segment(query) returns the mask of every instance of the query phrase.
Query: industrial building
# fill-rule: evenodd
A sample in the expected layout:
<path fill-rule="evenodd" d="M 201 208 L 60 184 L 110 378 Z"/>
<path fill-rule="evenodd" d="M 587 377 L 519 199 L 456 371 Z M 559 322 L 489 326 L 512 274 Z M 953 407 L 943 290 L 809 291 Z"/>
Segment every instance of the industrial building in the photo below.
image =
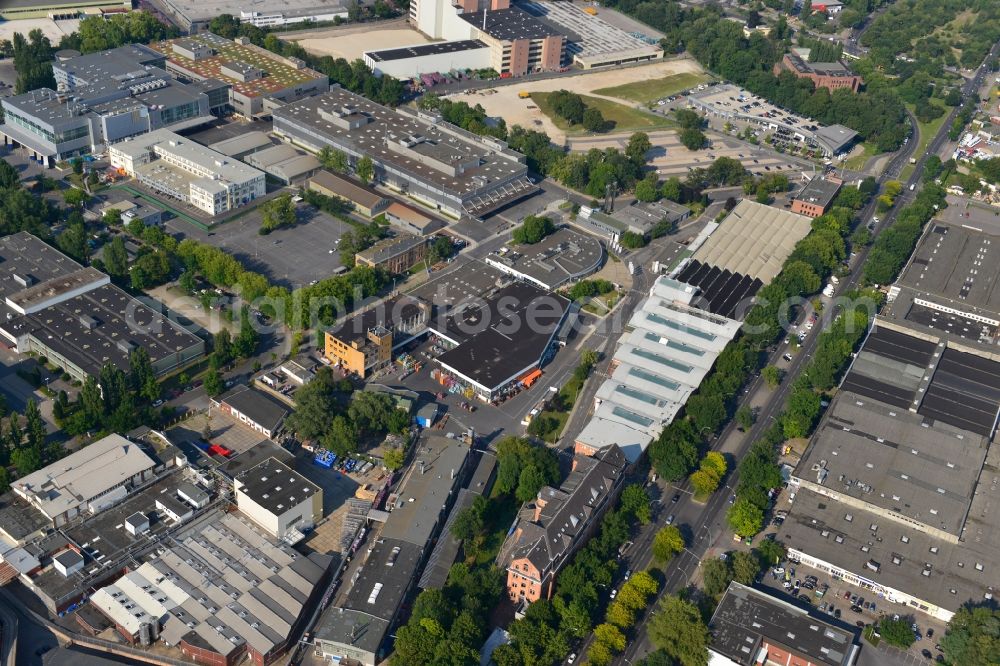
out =
<path fill-rule="evenodd" d="M 806 78 L 812 81 L 816 88 L 825 87 L 832 91 L 840 89 L 849 89 L 853 92 L 857 93 L 863 82 L 860 76 L 855 75 L 848 67 L 841 62 L 808 62 L 796 53 L 786 53 L 780 62 L 775 64 L 773 74 L 777 75 L 784 71 L 789 71 L 799 78 Z"/>
<path fill-rule="evenodd" d="M 249 165 L 262 171 L 286 185 L 305 179 L 317 172 L 321 166 L 319 160 L 313 155 L 304 153 L 287 144 L 271 146 L 262 150 L 256 151 L 243 157 L 243 161 Z"/>
<path fill-rule="evenodd" d="M 265 29 L 301 24 L 306 28 L 308 24 L 348 19 L 348 4 L 335 0 L 285 0 L 280 5 L 259 3 L 248 4 L 239 0 L 163 0 L 157 6 L 172 18 L 181 29 L 190 34 L 198 33 L 207 29 L 212 19 L 223 14 L 232 15 L 242 23 L 246 23 Z"/>
<path fill-rule="evenodd" d="M 629 462 L 635 462 L 650 444 L 674 418 L 710 370 L 718 356 L 739 331 L 740 322 L 696 308 L 699 289 L 666 277 L 660 277 L 654 282 L 649 295 L 635 311 L 609 365 L 609 376 L 596 392 L 593 416 L 576 438 L 574 448 L 577 454 L 593 455 L 613 447 L 620 450 Z"/>
<path fill-rule="evenodd" d="M 163 58 L 144 46 L 127 46 L 54 63 L 52 68 L 60 91 L 43 88 L 1 99 L 5 122 L 0 127 L 5 143 L 23 147 L 48 168 L 78 155 L 103 152 L 109 145 L 162 128 L 180 131 L 214 121 L 212 98 L 225 93 L 227 84 L 216 81 L 213 86 L 197 86 L 177 81 L 163 69 Z"/>
<path fill-rule="evenodd" d="M 356 264 L 385 270 L 394 274 L 400 274 L 405 273 L 425 260 L 428 252 L 428 241 L 426 237 L 409 234 L 399 234 L 393 237 L 382 239 L 370 247 L 357 253 L 355 258 Z"/>
<path fill-rule="evenodd" d="M 274 134 L 315 154 L 328 147 L 344 151 L 353 165 L 365 155 L 374 161 L 376 181 L 456 218 L 485 215 L 535 192 L 537 188 L 528 177 L 525 157 L 507 147 L 507 143 L 491 137 L 475 135 L 443 121 L 439 116 L 403 107 L 390 109 L 336 86 L 329 93 L 291 103 L 273 110 Z"/>
<path fill-rule="evenodd" d="M 309 180 L 308 189 L 328 197 L 334 197 L 350 203 L 359 214 L 370 219 L 380 214 L 390 206 L 391 200 L 387 197 L 371 188 L 362 185 L 347 178 L 328 171 L 322 170 Z"/>
<path fill-rule="evenodd" d="M 325 356 L 339 367 L 362 378 L 392 362 L 394 350 L 426 332 L 431 312 L 431 306 L 418 299 L 406 296 L 398 296 L 375 305 L 349 317 L 325 332 Z"/>
<path fill-rule="evenodd" d="M 329 89 L 329 77 L 307 67 L 304 62 L 296 58 L 286 58 L 254 45 L 244 38 L 229 40 L 207 32 L 203 32 L 181 38 L 150 44 L 149 48 L 162 54 L 166 59 L 165 65 L 167 70 L 179 76 L 195 81 L 220 80 L 229 85 L 229 104 L 236 113 L 247 118 L 253 118 L 270 113 L 272 108 L 281 104 L 325 92 Z"/>
<path fill-rule="evenodd" d="M 264 173 L 245 164 L 223 156 L 191 140 L 161 129 L 109 147 L 109 160 L 112 165 L 155 191 L 191 205 L 210 215 L 218 215 L 247 204 L 266 193 Z"/>
<path fill-rule="evenodd" d="M 658 202 L 643 202 L 635 201 L 626 206 L 618 207 L 609 214 L 590 207 L 581 207 L 580 213 L 575 221 L 576 225 L 613 241 L 625 231 L 642 235 L 650 234 L 657 225 L 661 223 L 676 225 L 689 217 L 692 211 L 685 206 L 664 199 Z"/>
<path fill-rule="evenodd" d="M 593 457 L 574 455 L 571 472 L 558 488 L 543 486 L 535 499 L 523 505 L 497 557 L 497 563 L 507 571 L 506 587 L 509 599 L 514 603 L 529 602 L 551 598 L 557 574 L 593 533 L 605 512 L 613 505 L 624 483 L 627 464 L 624 453 L 614 444 Z"/>
<path fill-rule="evenodd" d="M 563 66 L 566 49 L 566 37 L 563 30 L 550 22 L 538 18 L 516 6 L 509 6 L 484 12 L 464 12 L 458 16 L 472 27 L 474 37 L 488 46 L 490 57 L 489 66 L 495 71 L 513 76 L 519 76 L 540 71 L 557 71 Z"/>
<path fill-rule="evenodd" d="M 416 447 L 415 460 L 395 492 L 391 493 L 386 503 L 387 515 L 367 554 L 358 553 L 364 560 L 349 583 L 350 587 L 341 603 L 327 609 L 320 618 L 313 633 L 315 650 L 334 662 L 353 661 L 368 666 L 374 666 L 387 655 L 387 639 L 396 623 L 402 604 L 418 579 L 436 535 L 440 533 L 469 456 L 469 448 L 453 439 L 438 435 L 423 434 Z"/>
<path fill-rule="evenodd" d="M 658 39 L 637 33 L 630 33 L 604 19 L 597 13 L 589 13 L 580 5 L 574 3 L 533 0 L 528 2 L 520 2 L 518 6 L 533 15 L 555 26 L 566 37 L 565 58 L 585 70 L 602 67 L 612 67 L 658 59 L 664 55 Z"/>
<path fill-rule="evenodd" d="M 758 290 L 776 277 L 797 243 L 811 231 L 811 218 L 744 199 L 718 224 L 711 222 L 690 247 L 694 254 L 680 263 L 671 273 L 673 277 L 700 290 L 698 305 L 711 313 L 741 320 L 751 306 L 753 298 Z"/>
<path fill-rule="evenodd" d="M 123 12 L 132 10 L 132 0 L 6 0 L 0 7 L 0 19 L 7 21 L 13 21 L 27 19 L 48 18 L 53 20 L 72 19 L 78 18 L 83 15 L 100 14 L 107 12 Z"/>
<path fill-rule="evenodd" d="M 170 542 L 148 556 L 138 567 L 93 593 L 89 602 L 110 620 L 125 640 L 144 647 L 160 641 L 167 647 L 178 649 L 185 658 L 200 663 L 231 666 L 247 658 L 258 666 L 265 666 L 278 660 L 293 646 L 311 610 L 321 597 L 330 575 L 332 557 L 316 553 L 304 556 L 282 543 L 276 544 L 237 514 L 214 512 L 191 523 Z"/>
<path fill-rule="evenodd" d="M 832 624 L 800 605 L 787 602 L 764 592 L 733 581 L 730 585 L 717 606 L 709 623 L 711 638 L 709 646 L 709 663 L 713 666 L 784 666 L 792 664 L 803 666 L 854 666 L 861 651 L 857 630 L 847 630 L 840 623 Z"/>
<path fill-rule="evenodd" d="M 363 54 L 363 60 L 372 72 L 378 76 L 387 75 L 400 79 L 411 79 L 427 73 L 469 69 L 474 70 L 490 68 L 491 47 L 484 42 L 476 39 L 461 40 L 429 43 L 405 47 L 368 51 Z"/>
<path fill-rule="evenodd" d="M 392 202 L 385 211 L 386 219 L 394 226 L 398 227 L 407 232 L 419 235 L 427 235 L 445 226 L 443 221 L 430 216 L 413 208 L 397 202 Z"/>
<path fill-rule="evenodd" d="M 0 316 L 0 342 L 20 353 L 36 352 L 81 382 L 89 376 L 97 376 L 104 365 L 109 363 L 128 372 L 131 351 L 141 347 L 148 352 L 154 371 L 159 375 L 187 364 L 205 353 L 204 341 L 111 284 L 108 276 L 91 267 L 84 267 L 26 231 L 0 238 Z"/>
<path fill-rule="evenodd" d="M 881 606 L 887 613 L 923 612 L 947 623 L 961 605 L 985 601 L 994 595 L 1000 545 L 993 509 L 1000 501 L 994 470 L 1000 465 L 1000 450 L 993 441 L 1000 404 L 1000 363 L 980 355 L 970 347 L 878 318 L 788 482 L 795 501 L 777 536 L 788 547 L 789 557 L 886 600 Z"/>
<path fill-rule="evenodd" d="M 953 224 L 935 219 L 926 225 L 917 246 L 896 283 L 889 288 L 888 303 L 881 316 L 906 328 L 921 332 L 921 336 L 976 350 L 994 360 L 1000 360 L 997 344 L 1000 339 L 1000 291 L 996 287 L 1000 280 L 996 260 L 1000 239 L 996 229 L 989 226 L 994 215 L 988 214 L 985 221 L 970 221 L 962 216 Z"/>
<path fill-rule="evenodd" d="M 273 439 L 277 436 L 285 418 L 291 412 L 286 405 L 271 397 L 246 385 L 239 385 L 216 398 L 211 398 L 211 404 L 219 410 L 263 435 L 268 438 Z"/>
<path fill-rule="evenodd" d="M 557 335 L 569 315 L 572 305 L 568 299 L 525 282 L 514 282 L 477 301 L 458 307 L 435 319 L 432 331 L 453 346 L 436 359 L 444 371 L 471 389 L 480 400 L 490 402 L 498 398 L 511 385 L 518 383 L 530 386 L 542 373 L 541 369 L 555 353 Z"/>
<path fill-rule="evenodd" d="M 792 198 L 791 211 L 811 218 L 815 218 L 825 214 L 829 210 L 841 187 L 842 181 L 833 177 L 817 177 L 811 179 L 801 191 Z"/>
<path fill-rule="evenodd" d="M 237 475 L 234 480 L 234 487 L 239 510 L 272 537 L 294 544 L 304 538 L 304 532 L 313 527 L 322 518 L 323 490 L 283 463 L 272 457 Z"/>
<path fill-rule="evenodd" d="M 579 280 L 600 269 L 606 257 L 604 247 L 596 238 L 562 227 L 533 245 L 516 245 L 511 243 L 487 255 L 485 261 L 499 270 L 548 290 L 554 290 L 567 283 Z"/>
<path fill-rule="evenodd" d="M 99 512 L 106 506 L 119 502 L 127 495 L 131 488 L 152 478 L 156 462 L 137 445 L 117 434 L 111 434 L 84 448 L 80 449 L 42 469 L 20 478 L 11 485 L 13 491 L 34 506 L 55 526 L 61 526 L 81 514 Z"/>

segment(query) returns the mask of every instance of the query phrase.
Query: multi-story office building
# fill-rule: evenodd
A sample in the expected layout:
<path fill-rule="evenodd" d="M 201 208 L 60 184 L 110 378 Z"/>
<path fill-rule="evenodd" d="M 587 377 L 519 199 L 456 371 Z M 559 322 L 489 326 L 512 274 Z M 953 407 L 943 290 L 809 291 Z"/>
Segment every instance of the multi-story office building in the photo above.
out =
<path fill-rule="evenodd" d="M 78 78 L 74 70 L 62 70 L 61 92 L 44 88 L 0 100 L 4 115 L 4 124 L 0 126 L 6 144 L 21 145 L 46 166 L 80 155 L 105 150 L 108 145 L 161 128 L 186 129 L 212 121 L 210 95 L 205 89 L 185 84 L 175 80 L 163 70 L 152 65 L 94 80 Z"/>
<path fill-rule="evenodd" d="M 442 120 L 440 116 L 404 108 L 390 109 L 336 86 L 329 93 L 295 102 L 273 110 L 274 130 L 279 137 L 315 153 L 328 146 L 345 152 L 353 164 L 363 157 L 371 157 L 375 166 L 375 180 L 454 217 L 483 215 L 534 192 L 537 188 L 528 177 L 525 157 L 496 138 L 475 135 Z"/>
<path fill-rule="evenodd" d="M 265 173 L 237 161 L 226 157 L 190 140 L 166 130 L 158 130 L 114 146 L 108 151 L 111 164 L 155 190 L 190 204 L 211 215 L 217 215 L 244 205 L 265 194 Z"/>
<path fill-rule="evenodd" d="M 787 52 L 781 62 L 774 65 L 774 73 L 779 75 L 781 71 L 790 71 L 799 78 L 807 78 L 813 81 L 816 88 L 825 87 L 832 91 L 839 89 L 849 89 L 853 92 L 858 92 L 862 83 L 861 77 L 854 74 L 841 62 L 822 63 L 818 62 L 807 62 L 797 54 Z"/>

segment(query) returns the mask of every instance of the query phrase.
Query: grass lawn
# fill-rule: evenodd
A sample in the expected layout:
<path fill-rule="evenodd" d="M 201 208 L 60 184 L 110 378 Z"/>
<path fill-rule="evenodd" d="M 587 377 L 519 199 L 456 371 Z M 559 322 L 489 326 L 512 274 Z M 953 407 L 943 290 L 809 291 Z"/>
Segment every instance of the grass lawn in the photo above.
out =
<path fill-rule="evenodd" d="M 858 155 L 845 160 L 844 165 L 847 169 L 855 171 L 861 171 L 868 160 L 878 154 L 875 146 L 866 142 L 861 144 L 863 151 L 862 153 Z"/>
<path fill-rule="evenodd" d="M 643 104 L 652 103 L 660 99 L 677 93 L 708 81 L 711 77 L 706 74 L 688 73 L 675 74 L 660 78 L 636 82 L 595 90 L 596 94 L 625 99 Z"/>
<path fill-rule="evenodd" d="M 476 542 L 470 550 L 475 551 L 466 555 L 474 555 L 474 565 L 489 565 L 493 563 L 506 537 L 507 532 L 520 507 L 520 503 L 516 501 L 512 493 L 501 495 L 494 493 L 492 497 L 489 511 L 490 517 L 490 523 L 493 529 L 486 534 L 477 538 Z"/>
<path fill-rule="evenodd" d="M 917 129 L 917 145 L 912 155 L 919 157 L 924 154 L 930 141 L 937 133 L 948 117 L 949 108 L 939 104 L 935 99 L 930 102 L 938 106 L 944 108 L 945 113 L 941 116 L 928 123 L 918 122 Z M 908 164 L 902 171 L 900 179 L 905 181 L 913 171 L 913 166 Z M 906 104 L 907 108 L 914 113 L 914 105 Z"/>
<path fill-rule="evenodd" d="M 585 95 L 581 95 L 586 106 L 595 108 L 601 112 L 607 122 L 607 131 L 621 132 L 632 131 L 644 131 L 667 128 L 677 126 L 670 119 L 614 102 Z M 541 111 L 547 115 L 557 127 L 569 134 L 593 134 L 588 132 L 580 125 L 571 125 L 564 119 L 555 113 L 549 101 L 551 93 L 532 93 L 531 98 L 537 105 Z"/>

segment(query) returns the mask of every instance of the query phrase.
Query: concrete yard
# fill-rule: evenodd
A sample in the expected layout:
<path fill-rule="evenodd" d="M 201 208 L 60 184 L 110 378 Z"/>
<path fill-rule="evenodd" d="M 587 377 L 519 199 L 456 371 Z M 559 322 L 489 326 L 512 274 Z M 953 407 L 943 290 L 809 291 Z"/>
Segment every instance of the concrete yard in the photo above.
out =
<path fill-rule="evenodd" d="M 32 18 L 30 19 L 21 19 L 10 21 L 0 21 L 0 40 L 12 40 L 15 33 L 20 33 L 26 37 L 33 30 L 41 30 L 44 36 L 48 37 L 53 46 L 57 46 L 62 37 L 77 32 L 81 19 L 69 19 L 56 21 L 48 18 Z"/>
<path fill-rule="evenodd" d="M 206 233 L 181 219 L 170 219 L 165 225 L 170 232 L 211 244 L 224 250 L 240 261 L 247 269 L 264 274 L 272 283 L 292 289 L 329 277 L 342 265 L 336 242 L 350 225 L 308 205 L 300 204 L 297 209 L 298 222 L 294 226 L 277 229 L 264 237 L 258 234 L 263 215 L 258 208 L 233 221 L 225 223 Z"/>
<path fill-rule="evenodd" d="M 503 117 L 509 127 L 518 124 L 526 128 L 544 131 L 555 144 L 566 144 L 566 134 L 538 109 L 536 103 L 530 99 L 518 98 L 519 92 L 550 92 L 554 90 L 563 89 L 580 94 L 590 94 L 599 89 L 687 72 L 698 73 L 703 71 L 693 59 L 682 58 L 666 61 L 657 61 L 647 65 L 614 69 L 593 70 L 571 76 L 520 83 L 465 93 L 450 95 L 448 99 L 482 105 L 488 115 L 494 117 Z M 634 102 L 608 97 L 607 99 L 633 107 Z"/>
<path fill-rule="evenodd" d="M 319 56 L 331 56 L 335 58 L 343 58 L 349 61 L 362 58 L 363 52 L 374 49 L 388 49 L 429 43 L 433 41 L 412 28 L 407 27 L 403 22 L 392 27 L 374 28 L 366 26 L 352 30 L 332 29 L 285 37 L 296 42 L 311 54 Z"/>

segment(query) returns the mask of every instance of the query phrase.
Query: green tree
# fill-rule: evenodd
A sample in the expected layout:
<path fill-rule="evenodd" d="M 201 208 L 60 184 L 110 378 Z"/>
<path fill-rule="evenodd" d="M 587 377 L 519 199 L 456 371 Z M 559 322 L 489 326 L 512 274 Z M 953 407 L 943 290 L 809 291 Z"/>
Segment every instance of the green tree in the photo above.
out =
<path fill-rule="evenodd" d="M 583 114 L 582 125 L 587 131 L 596 133 L 605 131 L 607 122 L 599 110 L 593 107 L 588 107 Z"/>
<path fill-rule="evenodd" d="M 128 256 L 121 236 L 116 236 L 103 248 L 103 257 L 105 270 L 113 277 L 122 278 L 128 274 Z"/>
<path fill-rule="evenodd" d="M 6 493 L 10 488 L 9 478 L 9 474 L 6 466 L 0 465 L 0 494 Z"/>
<path fill-rule="evenodd" d="M 660 196 L 659 182 L 655 172 L 651 172 L 644 179 L 639 181 L 636 185 L 635 192 L 635 196 L 639 201 L 650 202 L 656 201 Z"/>
<path fill-rule="evenodd" d="M 675 202 L 680 202 L 683 192 L 681 181 L 676 177 L 671 177 L 662 183 L 660 187 L 660 193 L 662 197 Z"/>
<path fill-rule="evenodd" d="M 342 151 L 325 145 L 320 151 L 317 156 L 323 168 L 339 173 L 346 173 L 349 169 L 349 161 L 347 155 Z"/>
<path fill-rule="evenodd" d="M 679 137 L 681 144 L 690 150 L 695 151 L 702 149 L 705 146 L 707 139 L 704 133 L 700 129 L 690 128 L 680 130 Z"/>
<path fill-rule="evenodd" d="M 983 604 L 962 607 L 958 609 L 948 625 L 947 631 L 940 643 L 947 663 L 955 665 L 974 664 L 1000 664 L 1000 610 Z"/>
<path fill-rule="evenodd" d="M 646 490 L 641 484 L 636 483 L 629 485 L 623 490 L 620 501 L 622 510 L 633 516 L 641 525 L 645 525 L 649 523 L 651 519 L 650 499 Z"/>
<path fill-rule="evenodd" d="M 691 474 L 689 478 L 692 488 L 696 496 L 700 499 L 709 495 L 717 489 L 719 484 L 719 478 L 710 472 L 700 469 Z"/>
<path fill-rule="evenodd" d="M 215 369 L 210 369 L 205 376 L 204 381 L 204 387 L 207 394 L 211 397 L 215 397 L 221 394 L 225 389 L 225 383 L 219 371 Z"/>
<path fill-rule="evenodd" d="M 355 173 L 360 180 L 366 184 L 372 182 L 375 176 L 375 165 L 373 161 L 369 156 L 365 155 L 358 159 L 355 168 Z"/>
<path fill-rule="evenodd" d="M 915 642 L 915 635 L 910 625 L 906 620 L 901 618 L 897 620 L 887 617 L 883 617 L 878 624 L 878 631 L 882 639 L 889 644 L 899 648 L 906 649 Z M 965 662 L 970 664 L 975 662 Z M 989 662 L 979 662 L 984 664 Z"/>
<path fill-rule="evenodd" d="M 534 244 L 538 242 L 555 231 L 555 227 L 551 220 L 544 216 L 538 216 L 530 215 L 526 217 L 521 225 L 513 230 L 512 235 L 513 242 L 519 244 Z"/>
<path fill-rule="evenodd" d="M 755 421 L 753 410 L 748 405 L 743 405 L 735 412 L 735 418 L 739 429 L 745 432 L 751 429 Z"/>
<path fill-rule="evenodd" d="M 626 157 L 635 164 L 640 166 L 645 164 L 648 152 L 652 149 L 652 145 L 648 135 L 644 132 L 636 132 L 631 135 L 625 150 Z"/>
<path fill-rule="evenodd" d="M 761 567 L 760 561 L 755 554 L 745 551 L 737 551 L 732 554 L 732 571 L 734 580 L 745 585 L 751 585 L 756 581 L 757 577 L 760 573 Z"/>
<path fill-rule="evenodd" d="M 323 366 L 317 370 L 314 379 L 295 393 L 296 409 L 287 419 L 288 427 L 298 434 L 302 439 L 317 441 L 330 430 L 333 418 L 343 411 L 337 396 L 336 381 L 329 367 Z"/>
<path fill-rule="evenodd" d="M 647 626 L 649 637 L 654 646 L 663 650 L 684 666 L 708 666 L 708 652 L 707 647 L 711 636 L 697 606 L 672 595 L 664 595 L 658 606 L 658 610 L 651 618 Z"/>
<path fill-rule="evenodd" d="M 401 448 L 394 448 L 385 451 L 383 458 L 383 465 L 390 471 L 395 471 L 402 468 L 405 461 L 405 451 Z"/>
<path fill-rule="evenodd" d="M 259 341 L 259 334 L 255 329 L 249 312 L 249 308 L 245 306 L 241 309 L 240 322 L 240 330 L 237 336 L 233 341 L 232 348 L 235 355 L 241 358 L 247 359 L 253 356 L 257 349 Z"/>
<path fill-rule="evenodd" d="M 22 477 L 35 471 L 42 467 L 42 458 L 40 448 L 30 445 L 15 449 L 11 453 L 10 457 L 11 463 L 18 469 L 18 475 Z"/>
<path fill-rule="evenodd" d="M 467 540 L 476 536 L 484 530 L 486 523 L 486 512 L 488 508 L 488 501 L 483 496 L 477 495 L 471 504 L 463 508 L 456 516 L 451 529 L 452 534 L 458 539 Z"/>
<path fill-rule="evenodd" d="M 751 537 L 759 532 L 762 528 L 764 515 L 762 509 L 743 497 L 739 497 L 729 510 L 727 516 L 729 524 L 736 534 L 743 537 Z"/>
<path fill-rule="evenodd" d="M 4 159 L 0 159 L 0 190 L 9 190 L 18 188 L 20 185 L 20 178 L 17 170 Z"/>
<path fill-rule="evenodd" d="M 620 629 L 612 624 L 604 623 L 594 628 L 595 640 L 609 648 L 612 652 L 619 653 L 623 651 L 626 644 L 626 640 Z"/>
<path fill-rule="evenodd" d="M 780 369 L 773 365 L 768 365 L 762 369 L 761 374 L 770 388 L 775 388 L 780 384 L 783 373 Z"/>
<path fill-rule="evenodd" d="M 769 566 L 776 565 L 784 559 L 786 554 L 786 548 L 782 543 L 774 539 L 765 538 L 756 549 L 759 556 L 763 563 Z"/>
<path fill-rule="evenodd" d="M 683 536 L 677 527 L 672 525 L 664 527 L 657 531 L 652 546 L 652 551 L 654 559 L 660 563 L 666 563 L 684 549 L 685 545 Z"/>
<path fill-rule="evenodd" d="M 83 207 L 83 206 L 90 197 L 84 190 L 73 188 L 69 188 L 63 192 L 63 198 L 67 206 L 78 209 Z"/>
<path fill-rule="evenodd" d="M 26 404 L 25 414 L 27 440 L 28 446 L 40 450 L 44 447 L 46 435 L 46 428 L 37 404 L 34 398 L 29 398 Z"/>
<path fill-rule="evenodd" d="M 605 617 L 608 622 L 617 626 L 623 629 L 627 629 L 634 624 L 636 617 L 635 611 L 616 599 L 609 604 Z"/>
<path fill-rule="evenodd" d="M 290 194 L 286 193 L 276 197 L 270 201 L 261 206 L 262 212 L 262 221 L 259 233 L 265 235 L 278 228 L 286 226 L 290 226 L 296 222 L 296 216 L 295 205 Z"/>

